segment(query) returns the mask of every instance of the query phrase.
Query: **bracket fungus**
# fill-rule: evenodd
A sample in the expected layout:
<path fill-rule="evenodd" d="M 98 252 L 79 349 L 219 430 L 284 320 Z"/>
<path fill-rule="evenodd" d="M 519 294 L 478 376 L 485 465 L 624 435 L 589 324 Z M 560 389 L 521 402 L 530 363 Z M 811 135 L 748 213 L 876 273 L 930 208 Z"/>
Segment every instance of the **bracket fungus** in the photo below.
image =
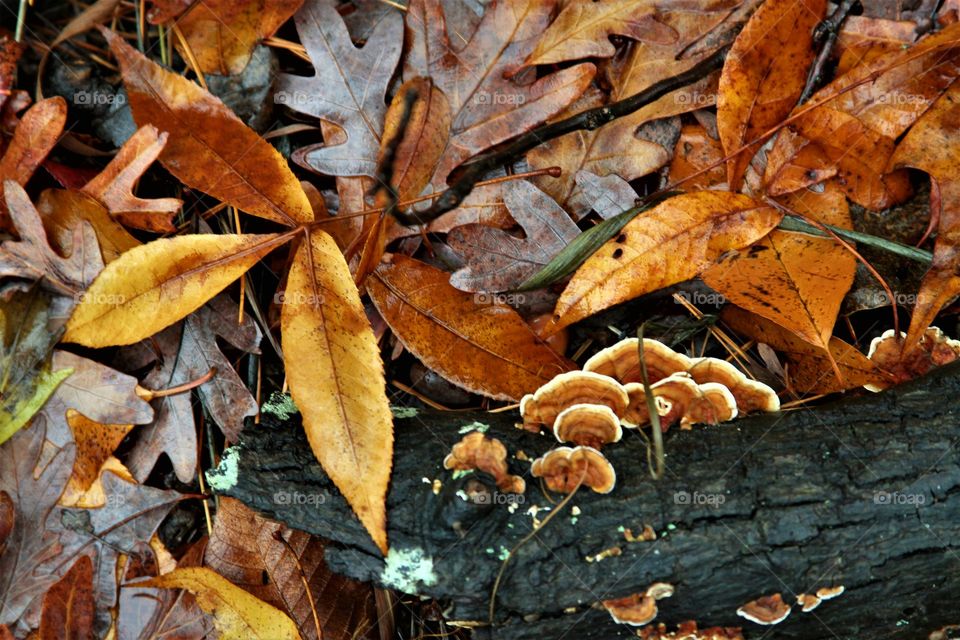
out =
<path fill-rule="evenodd" d="M 829 600 L 838 597 L 844 593 L 845 589 L 844 585 L 839 585 L 831 587 L 824 587 L 817 590 L 816 595 L 820 600 Z"/>
<path fill-rule="evenodd" d="M 864 387 L 871 391 L 879 391 L 894 384 L 907 381 L 929 372 L 933 368 L 945 365 L 960 358 L 960 341 L 949 338 L 937 327 L 931 326 L 921 336 L 917 348 L 907 352 L 902 352 L 905 335 L 901 332 L 899 339 L 895 334 L 894 330 L 890 329 L 871 341 L 867 357 L 883 370 L 891 374 L 891 382 L 886 385 L 869 384 Z"/>
<path fill-rule="evenodd" d="M 591 447 L 578 446 L 576 447 L 557 447 L 534 461 L 531 467 L 531 472 L 534 477 L 542 477 L 550 490 L 561 493 L 571 493 L 582 480 L 582 484 L 601 494 L 609 493 L 616 485 L 616 474 L 612 465 L 601 452 Z"/>
<path fill-rule="evenodd" d="M 762 625 L 774 625 L 780 623 L 788 617 L 792 608 L 784 602 L 779 592 L 769 596 L 765 596 L 752 601 L 737 609 L 737 615 L 757 624 Z"/>
<path fill-rule="evenodd" d="M 522 477 L 510 475 L 507 464 L 507 451 L 505 446 L 499 439 L 491 438 L 480 432 L 474 431 L 465 436 L 453 446 L 451 453 L 446 456 L 443 462 L 444 469 L 453 470 L 476 470 L 485 472 L 492 476 L 496 482 L 498 488 L 502 491 L 521 494 L 525 492 L 525 482 Z"/>
<path fill-rule="evenodd" d="M 693 424 L 716 424 L 733 419 L 738 413 L 737 401 L 728 388 L 718 383 L 710 382 L 699 384 L 685 372 L 678 372 L 650 386 L 661 420 L 661 429 L 665 431 L 670 426 L 679 421 L 682 428 L 689 428 Z M 628 383 L 625 387 L 631 400 L 623 419 L 627 423 L 640 425 L 649 423 L 650 418 L 647 408 L 645 387 L 639 383 Z"/>
<path fill-rule="evenodd" d="M 641 383 L 643 380 L 640 367 L 639 346 L 639 338 L 628 338 L 598 352 L 585 363 L 584 370 L 599 373 L 613 378 L 624 384 L 632 382 Z M 658 341 L 645 338 L 643 343 L 645 360 L 649 382 L 652 384 L 677 372 L 687 371 L 692 363 L 689 357 L 674 351 L 666 345 Z"/>
<path fill-rule="evenodd" d="M 691 367 L 687 371 L 698 384 L 713 383 L 721 384 L 728 389 L 735 399 L 739 413 L 749 413 L 754 411 L 773 412 L 780 411 L 780 399 L 772 388 L 765 384 L 749 378 L 735 366 L 726 361 L 716 358 L 706 357 L 693 359 Z"/>
<path fill-rule="evenodd" d="M 797 596 L 797 604 L 801 606 L 801 610 L 803 613 L 807 613 L 816 609 L 823 602 L 817 595 L 802 593 Z"/>
<path fill-rule="evenodd" d="M 586 371 L 571 371 L 557 376 L 541 387 L 533 394 L 527 394 L 520 401 L 520 412 L 523 419 L 523 428 L 534 433 L 539 432 L 542 426 L 553 427 L 558 415 L 564 410 L 576 404 L 606 405 L 619 417 L 626 409 L 629 399 L 621 384 L 608 376 Z"/>
<path fill-rule="evenodd" d="M 611 616 L 617 623 L 635 626 L 643 626 L 654 620 L 658 612 L 656 601 L 672 596 L 674 592 L 673 586 L 667 583 L 658 582 L 653 584 L 644 593 L 635 593 L 622 598 L 601 601 L 603 608 L 609 612 Z"/>
<path fill-rule="evenodd" d="M 568 442 L 599 449 L 605 444 L 619 442 L 622 436 L 622 430 L 619 417 L 608 406 L 592 404 L 576 404 L 562 411 L 557 417 L 553 426 L 554 435 L 559 442 Z"/>

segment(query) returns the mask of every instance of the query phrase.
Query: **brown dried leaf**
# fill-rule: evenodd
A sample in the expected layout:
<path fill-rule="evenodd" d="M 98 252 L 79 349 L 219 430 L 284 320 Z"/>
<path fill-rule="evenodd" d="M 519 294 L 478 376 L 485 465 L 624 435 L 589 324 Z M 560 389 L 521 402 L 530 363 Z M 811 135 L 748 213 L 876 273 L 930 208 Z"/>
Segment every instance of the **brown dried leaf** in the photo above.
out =
<path fill-rule="evenodd" d="M 268 142 L 248 127 L 217 98 L 185 78 L 164 69 L 135 50 L 114 33 L 104 30 L 104 35 L 120 65 L 134 118 L 139 126 L 151 125 L 169 132 L 169 138 L 160 156 L 161 163 L 185 184 L 205 192 L 248 213 L 291 226 L 312 220 L 312 212 L 305 194 L 283 158 Z"/>
<path fill-rule="evenodd" d="M 488 226 L 475 224 L 459 226 L 448 233 L 448 244 L 465 259 L 466 265 L 451 275 L 450 284 L 463 291 L 506 291 L 514 288 L 545 266 L 551 259 L 581 232 L 566 212 L 547 195 L 526 181 L 512 181 L 504 186 L 504 201 L 512 216 L 523 229 L 524 238 Z"/>
<path fill-rule="evenodd" d="M 720 78 L 717 105 L 717 124 L 724 151 L 728 155 L 772 128 L 791 112 L 804 87 L 809 66 L 814 60 L 813 31 L 826 13 L 826 0 L 769 0 L 762 4 L 737 37 L 726 59 Z M 764 140 L 759 141 L 727 161 L 728 184 L 732 191 L 740 190 L 744 171 Z"/>
<path fill-rule="evenodd" d="M 556 306 L 553 329 L 558 330 L 607 308 L 661 288 L 694 277 L 728 251 L 745 247 L 757 241 L 776 227 L 782 217 L 777 211 L 746 196 L 725 192 L 701 191 L 674 197 L 639 215 L 627 224 L 618 236 L 607 242 L 582 264 L 563 292 Z"/>
<path fill-rule="evenodd" d="M 75 231 L 86 223 L 93 227 L 104 263 L 109 263 L 126 251 L 142 244 L 109 216 L 108 210 L 94 199 L 78 191 L 55 189 L 49 189 L 42 192 L 36 206 L 53 245 L 62 255 L 71 253 Z"/>
<path fill-rule="evenodd" d="M 43 599 L 42 612 L 39 633 L 39 640 L 88 640 L 94 638 L 93 564 L 89 555 L 83 555 L 77 560 L 66 574 L 48 590 Z"/>
<path fill-rule="evenodd" d="M 281 315 L 282 340 L 287 376 L 292 397 L 303 415 L 304 429 L 315 456 L 351 506 L 381 551 L 387 553 L 385 498 L 392 465 L 393 443 L 392 417 L 386 397 L 383 369 L 377 344 L 346 263 L 332 238 L 323 232 L 311 233 L 311 244 L 301 244 L 289 273 Z"/>
<path fill-rule="evenodd" d="M 406 348 L 429 367 L 456 384 L 474 392 L 498 399 L 518 399 L 540 387 L 558 374 L 574 368 L 572 363 L 556 353 L 508 306 L 454 289 L 448 282 L 448 274 L 406 256 L 394 255 L 392 264 L 383 264 L 368 278 L 367 289 L 377 309 Z"/>
<path fill-rule="evenodd" d="M 377 612 L 371 586 L 336 574 L 329 570 L 324 561 L 324 544 L 319 538 L 287 527 L 259 515 L 235 499 L 222 498 L 204 560 L 207 566 L 253 595 L 286 612 L 296 622 L 302 636 L 310 640 L 376 640 Z M 322 636 L 318 635 L 308 595 L 304 587 L 305 576 L 322 629 Z M 276 536 L 282 536 L 285 541 L 278 540 Z"/>
<path fill-rule="evenodd" d="M 105 424 L 93 421 L 73 409 L 67 409 L 66 420 L 73 434 L 76 447 L 76 456 L 69 484 L 74 491 L 81 492 L 88 490 L 99 477 L 101 469 L 123 439 L 132 428 L 133 424 Z"/>
<path fill-rule="evenodd" d="M 172 232 L 177 229 L 170 219 L 181 209 L 182 201 L 177 198 L 144 199 L 136 197 L 133 192 L 136 183 L 148 167 L 159 156 L 165 145 L 169 134 L 159 133 L 153 125 L 145 125 L 137 130 L 123 145 L 117 154 L 103 170 L 83 187 L 82 191 L 102 204 L 112 216 L 125 225 L 152 232 Z"/>

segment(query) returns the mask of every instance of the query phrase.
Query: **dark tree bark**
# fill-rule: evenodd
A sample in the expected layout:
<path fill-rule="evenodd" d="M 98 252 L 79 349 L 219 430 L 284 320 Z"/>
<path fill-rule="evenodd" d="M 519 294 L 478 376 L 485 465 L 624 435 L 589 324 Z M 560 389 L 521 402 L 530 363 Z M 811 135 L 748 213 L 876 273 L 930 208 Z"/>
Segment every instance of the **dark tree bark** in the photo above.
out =
<path fill-rule="evenodd" d="M 888 392 L 775 415 L 752 417 L 719 426 L 666 434 L 667 475 L 656 483 L 649 478 L 644 441 L 634 432 L 607 451 L 619 474 L 616 490 L 603 497 L 584 490 L 510 560 L 497 596 L 495 629 L 478 628 L 475 636 L 502 639 L 632 637 L 635 629 L 617 624 L 591 603 L 642 591 L 657 580 L 675 585 L 674 597 L 660 601 L 658 621 L 673 625 L 691 618 L 703 626 L 742 626 L 747 637 L 761 637 L 765 629 L 736 616 L 737 607 L 757 597 L 779 592 L 792 605 L 797 594 L 842 584 L 847 592 L 808 614 L 795 608 L 773 637 L 804 639 L 926 638 L 931 631 L 960 620 L 960 467 L 957 450 L 960 433 L 960 367 L 952 366 Z M 271 517 L 333 541 L 326 556 L 334 571 L 445 601 L 449 620 L 486 622 L 488 600 L 501 555 L 531 530 L 530 506 L 552 506 L 523 462 L 511 459 L 511 468 L 528 479 L 524 503 L 512 511 L 508 504 L 468 504 L 456 495 L 472 477 L 455 478 L 440 465 L 462 428 L 478 420 L 507 445 L 511 455 L 522 449 L 531 459 L 556 444 L 551 439 L 514 429 L 515 414 L 422 412 L 396 421 L 396 452 L 388 508 L 391 555 L 387 567 L 366 533 L 315 461 L 296 421 L 273 418 L 247 430 L 210 478 L 217 488 Z M 623 529 L 639 534 L 647 523 L 658 533 L 655 542 L 627 542 Z M 585 558 L 612 548 L 620 553 L 592 563 Z M 443 482 L 438 495 L 431 489 L 434 478 Z"/>

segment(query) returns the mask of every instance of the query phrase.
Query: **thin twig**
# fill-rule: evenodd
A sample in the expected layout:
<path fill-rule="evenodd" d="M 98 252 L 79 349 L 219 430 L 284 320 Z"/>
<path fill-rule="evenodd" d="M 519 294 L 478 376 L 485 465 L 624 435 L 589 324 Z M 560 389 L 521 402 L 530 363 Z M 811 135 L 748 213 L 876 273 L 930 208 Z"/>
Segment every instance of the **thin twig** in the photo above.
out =
<path fill-rule="evenodd" d="M 803 104 L 812 94 L 822 79 L 825 66 L 831 55 L 843 23 L 854 8 L 859 4 L 859 0 L 841 0 L 839 5 L 829 17 L 818 24 L 814 33 L 814 42 L 821 43 L 821 48 L 808 74 L 807 80 L 797 104 Z"/>
<path fill-rule="evenodd" d="M 645 398 L 651 425 L 651 435 L 653 443 L 654 463 L 650 468 L 651 477 L 655 480 L 661 479 L 664 474 L 664 451 L 663 438 L 659 415 L 656 405 L 655 398 L 650 385 L 648 372 L 645 360 L 644 345 L 644 336 L 645 322 L 638 329 L 638 350 L 641 378 L 644 389 Z"/>

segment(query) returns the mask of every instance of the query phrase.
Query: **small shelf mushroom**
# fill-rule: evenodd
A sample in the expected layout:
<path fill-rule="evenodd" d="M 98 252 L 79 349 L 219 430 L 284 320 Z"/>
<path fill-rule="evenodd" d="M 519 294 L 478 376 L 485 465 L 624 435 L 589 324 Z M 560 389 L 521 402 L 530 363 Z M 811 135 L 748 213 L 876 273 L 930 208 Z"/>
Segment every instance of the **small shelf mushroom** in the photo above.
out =
<path fill-rule="evenodd" d="M 534 461 L 531 467 L 532 476 L 542 478 L 549 489 L 561 493 L 571 493 L 582 480 L 582 484 L 598 493 L 604 494 L 612 491 L 616 483 L 616 476 L 614 468 L 601 452 L 591 447 L 579 446 L 575 447 L 560 447 L 553 449 Z"/>
<path fill-rule="evenodd" d="M 692 364 L 688 371 L 691 376 L 698 384 L 713 383 L 721 384 L 729 390 L 735 399 L 740 413 L 748 413 L 756 411 L 769 412 L 780 411 L 780 401 L 775 391 L 767 385 L 749 378 L 735 366 L 724 360 L 707 357 L 693 359 Z"/>
<path fill-rule="evenodd" d="M 506 447 L 501 441 L 495 438 L 491 438 L 480 432 L 474 431 L 465 436 L 453 446 L 451 453 L 446 456 L 443 462 L 444 469 L 453 470 L 478 470 L 490 474 L 495 480 L 498 488 L 502 491 L 521 494 L 525 492 L 525 481 L 521 477 L 512 475 L 508 472 Z"/>
<path fill-rule="evenodd" d="M 903 354 L 901 350 L 905 336 L 902 331 L 898 339 L 893 329 L 887 330 L 880 336 L 872 340 L 868 352 L 868 358 L 883 370 L 891 375 L 890 385 L 881 385 L 871 384 L 864 387 L 871 391 L 879 391 L 893 384 L 910 380 L 928 372 L 933 368 L 945 365 L 960 358 L 960 341 L 949 338 L 938 327 L 930 326 L 921 337 L 918 348 Z"/>
<path fill-rule="evenodd" d="M 639 338 L 628 338 L 598 352 L 585 363 L 584 370 L 599 373 L 614 378 L 623 384 L 643 381 L 640 365 L 639 350 Z M 656 340 L 644 339 L 644 358 L 650 385 L 675 373 L 688 370 L 692 361 L 685 355 L 675 352 L 666 345 Z"/>
<path fill-rule="evenodd" d="M 783 602 L 780 592 L 769 596 L 765 596 L 752 601 L 737 609 L 737 615 L 757 624 L 762 625 L 774 625 L 780 623 L 788 617 L 791 611 L 791 607 Z"/>
<path fill-rule="evenodd" d="M 845 589 L 844 585 L 838 585 L 836 586 L 819 588 L 816 593 L 817 597 L 823 600 L 829 600 L 838 597 L 844 593 Z"/>
<path fill-rule="evenodd" d="M 619 417 L 626 409 L 629 399 L 625 390 L 616 380 L 607 376 L 587 371 L 571 371 L 555 377 L 532 394 L 527 394 L 521 399 L 520 412 L 523 419 L 523 429 L 538 433 L 543 426 L 552 428 L 559 414 L 569 407 L 578 404 L 606 405 Z"/>
<path fill-rule="evenodd" d="M 673 586 L 668 583 L 659 582 L 653 584 L 644 593 L 637 593 L 621 598 L 601 601 L 603 608 L 607 610 L 616 623 L 636 626 L 642 626 L 651 622 L 656 616 L 658 612 L 656 601 L 672 596 L 674 592 Z"/>
<path fill-rule="evenodd" d="M 797 604 L 801 606 L 801 612 L 806 613 L 813 611 L 821 604 L 822 600 L 815 595 L 803 593 L 797 596 Z"/>
<path fill-rule="evenodd" d="M 576 404 L 562 411 L 557 417 L 553 426 L 554 435 L 559 442 L 569 442 L 598 449 L 606 444 L 618 442 L 622 436 L 622 430 L 619 417 L 608 406 L 592 404 Z"/>
<path fill-rule="evenodd" d="M 652 385 L 650 389 L 654 395 L 658 413 L 661 418 L 661 429 L 665 431 L 670 426 L 679 421 L 682 428 L 689 428 L 693 424 L 716 424 L 733 419 L 739 413 L 736 400 L 728 388 L 718 383 L 710 382 L 699 384 L 688 374 L 680 371 Z M 646 403 L 645 390 L 642 384 L 630 383 L 625 386 L 630 400 L 624 420 L 633 424 L 645 424 L 650 421 Z"/>

